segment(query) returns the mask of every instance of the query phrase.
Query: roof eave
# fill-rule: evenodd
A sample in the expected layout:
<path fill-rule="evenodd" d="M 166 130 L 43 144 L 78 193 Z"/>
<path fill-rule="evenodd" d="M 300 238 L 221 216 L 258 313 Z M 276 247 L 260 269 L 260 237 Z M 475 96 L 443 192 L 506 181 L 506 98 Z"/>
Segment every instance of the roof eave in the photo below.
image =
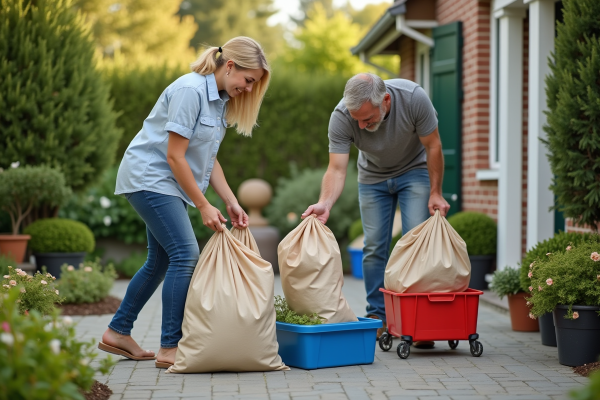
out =
<path fill-rule="evenodd" d="M 353 55 L 358 55 L 359 53 L 364 52 L 386 32 L 396 21 L 396 16 L 401 15 L 406 13 L 406 6 L 404 2 L 399 2 L 387 9 L 385 13 L 366 34 L 357 45 L 350 49 Z"/>

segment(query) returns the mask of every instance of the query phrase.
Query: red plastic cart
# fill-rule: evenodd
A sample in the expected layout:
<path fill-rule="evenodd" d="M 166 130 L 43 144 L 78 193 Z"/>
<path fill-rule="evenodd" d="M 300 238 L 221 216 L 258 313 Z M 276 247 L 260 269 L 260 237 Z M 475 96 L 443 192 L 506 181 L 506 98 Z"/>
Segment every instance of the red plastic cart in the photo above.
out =
<path fill-rule="evenodd" d="M 476 332 L 477 324 L 479 297 L 484 292 L 473 289 L 468 289 L 463 292 L 437 293 L 398 293 L 380 288 L 384 295 L 387 324 L 387 330 L 379 337 L 379 346 L 384 351 L 391 350 L 393 343 L 393 335 L 401 339 L 396 351 L 400 358 L 405 359 L 410 355 L 410 345 L 416 341 L 436 341 L 447 340 L 451 349 L 455 349 L 458 345 L 459 340 L 468 340 L 472 356 L 478 357 L 482 354 L 483 346 L 478 340 L 479 336 Z"/>

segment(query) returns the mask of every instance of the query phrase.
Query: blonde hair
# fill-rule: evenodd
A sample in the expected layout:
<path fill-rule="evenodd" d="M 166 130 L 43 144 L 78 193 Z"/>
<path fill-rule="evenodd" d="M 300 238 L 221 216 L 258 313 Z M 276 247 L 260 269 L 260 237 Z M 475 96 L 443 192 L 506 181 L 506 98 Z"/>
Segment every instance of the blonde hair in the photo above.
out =
<path fill-rule="evenodd" d="M 193 71 L 204 76 L 213 73 L 231 59 L 237 69 L 264 69 L 264 76 L 255 83 L 251 92 L 245 92 L 229 100 L 227 108 L 226 117 L 229 125 L 236 127 L 237 132 L 247 136 L 251 136 L 252 130 L 257 124 L 257 119 L 262 101 L 269 85 L 270 77 L 270 69 L 263 51 L 259 43 L 248 37 L 239 36 L 230 40 L 221 47 L 222 51 L 218 58 L 219 47 L 211 47 L 204 51 L 190 66 Z"/>

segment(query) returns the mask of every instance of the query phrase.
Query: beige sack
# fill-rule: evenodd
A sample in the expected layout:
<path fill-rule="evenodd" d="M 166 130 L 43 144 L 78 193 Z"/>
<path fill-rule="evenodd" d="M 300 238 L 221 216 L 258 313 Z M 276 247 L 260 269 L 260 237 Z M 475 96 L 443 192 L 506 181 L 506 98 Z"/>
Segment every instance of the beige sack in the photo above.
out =
<path fill-rule="evenodd" d="M 278 256 L 282 287 L 289 307 L 298 314 L 309 314 L 316 313 L 324 319 L 323 323 L 335 323 L 353 321 L 358 321 L 348 304 L 342 292 L 343 282 L 343 272 L 339 247 L 333 233 L 312 214 L 302 222 L 282 240 L 278 247 Z"/>
<path fill-rule="evenodd" d="M 183 336 L 178 345 L 175 365 L 170 367 L 168 371 L 178 373 L 192 373 L 226 371 L 256 371 L 289 370 L 278 354 L 278 344 L 276 336 L 276 318 L 274 306 L 274 273 L 271 265 L 232 236 L 228 229 L 214 233 L 204 248 L 194 272 L 187 296 L 182 328 Z"/>
<path fill-rule="evenodd" d="M 231 232 L 233 236 L 244 244 L 248 248 L 256 253 L 260 256 L 260 252 L 257 244 L 253 236 L 248 228 L 243 229 L 239 229 L 232 226 Z"/>
<path fill-rule="evenodd" d="M 466 245 L 464 241 L 441 214 L 437 210 L 434 216 L 411 230 L 398 241 L 393 250 L 386 267 L 384 284 L 386 289 L 400 293 L 462 292 L 468 288 L 470 279 L 471 267 Z"/>

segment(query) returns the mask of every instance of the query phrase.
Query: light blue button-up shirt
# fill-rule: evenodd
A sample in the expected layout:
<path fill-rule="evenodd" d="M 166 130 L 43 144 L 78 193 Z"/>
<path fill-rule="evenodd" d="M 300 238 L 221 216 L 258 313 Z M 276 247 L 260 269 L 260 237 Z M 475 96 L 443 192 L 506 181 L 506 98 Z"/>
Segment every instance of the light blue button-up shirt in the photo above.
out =
<path fill-rule="evenodd" d="M 115 194 L 131 193 L 144 190 L 178 197 L 194 207 L 193 202 L 177 182 L 167 161 L 169 130 L 189 139 L 189 144 L 185 157 L 203 194 L 207 189 L 219 147 L 224 138 L 227 124 L 224 117 L 229 97 L 225 91 L 218 91 L 214 74 L 204 76 L 193 72 L 179 78 L 164 90 L 151 112 L 143 123 L 143 127 L 128 146 L 118 171 Z"/>

